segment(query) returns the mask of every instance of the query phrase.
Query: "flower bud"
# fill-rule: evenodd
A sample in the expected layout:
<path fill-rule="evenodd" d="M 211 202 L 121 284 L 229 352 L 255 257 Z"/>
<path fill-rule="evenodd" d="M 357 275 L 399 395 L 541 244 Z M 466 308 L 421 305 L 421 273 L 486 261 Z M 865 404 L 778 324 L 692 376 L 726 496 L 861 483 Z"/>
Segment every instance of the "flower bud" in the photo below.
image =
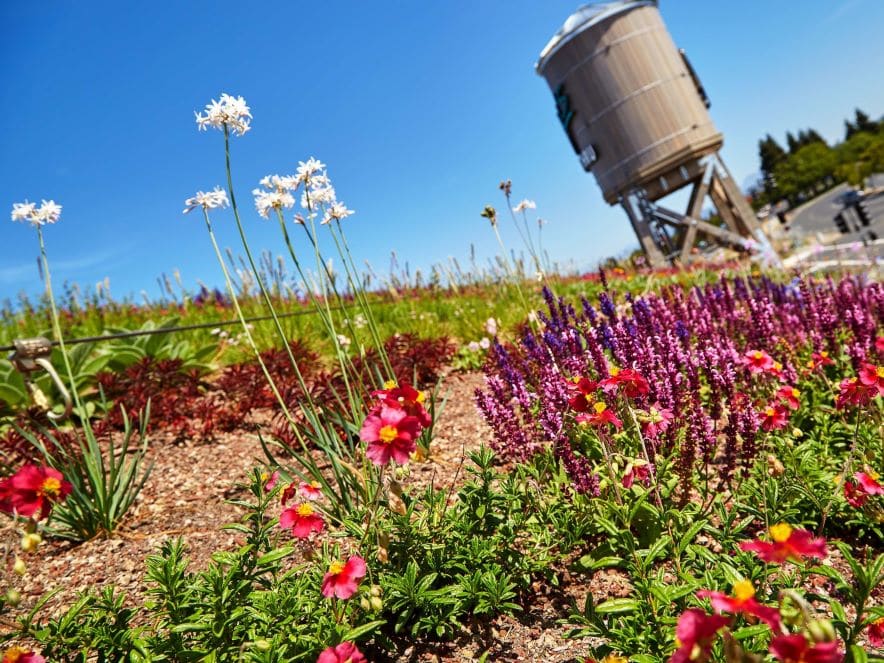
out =
<path fill-rule="evenodd" d="M 383 602 L 381 598 L 374 596 L 370 600 L 370 606 L 374 611 L 379 612 L 383 609 Z"/>
<path fill-rule="evenodd" d="M 370 588 L 370 595 L 374 597 L 378 597 L 382 595 L 382 588 L 378 585 L 372 585 Z"/>
<path fill-rule="evenodd" d="M 16 557 L 13 567 L 13 570 L 17 575 L 22 576 L 26 574 L 27 568 L 25 562 L 20 557 Z"/>
<path fill-rule="evenodd" d="M 36 532 L 24 535 L 21 540 L 21 548 L 26 552 L 34 552 L 42 541 L 41 536 Z"/>
<path fill-rule="evenodd" d="M 803 437 L 803 432 L 800 428 L 796 427 L 793 427 L 791 432 L 792 436 L 796 438 L 799 438 Z"/>
<path fill-rule="evenodd" d="M 364 598 L 361 598 L 359 603 L 361 608 L 366 611 L 370 611 L 371 609 L 371 604 L 368 599 Z"/>
<path fill-rule="evenodd" d="M 19 605 L 21 601 L 21 595 L 17 590 L 13 588 L 9 588 L 5 595 L 5 600 L 8 605 L 15 607 Z"/>
<path fill-rule="evenodd" d="M 782 462 L 773 454 L 767 454 L 767 464 L 768 468 L 767 471 L 769 475 L 774 477 L 783 475 L 785 472 L 785 468 Z"/>
<path fill-rule="evenodd" d="M 817 619 L 809 622 L 807 626 L 809 632 L 813 639 L 818 643 L 831 642 L 835 641 L 836 635 L 834 628 L 830 620 L 826 619 Z"/>

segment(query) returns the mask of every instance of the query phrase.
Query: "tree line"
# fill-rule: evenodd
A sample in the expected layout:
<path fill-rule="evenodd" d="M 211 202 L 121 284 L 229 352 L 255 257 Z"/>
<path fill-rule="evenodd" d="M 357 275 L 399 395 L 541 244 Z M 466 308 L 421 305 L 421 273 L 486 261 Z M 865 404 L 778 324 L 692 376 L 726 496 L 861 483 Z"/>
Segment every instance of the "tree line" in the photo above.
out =
<path fill-rule="evenodd" d="M 785 199 L 793 204 L 841 181 L 860 186 L 871 173 L 884 172 L 884 120 L 873 121 L 863 110 L 856 109 L 852 120 L 845 119 L 845 136 L 841 142 L 830 147 L 817 131 L 810 129 L 786 133 L 786 147 L 781 146 L 769 133 L 759 141 L 759 154 L 762 178 L 758 187 L 752 192 L 754 204 L 760 205 Z"/>

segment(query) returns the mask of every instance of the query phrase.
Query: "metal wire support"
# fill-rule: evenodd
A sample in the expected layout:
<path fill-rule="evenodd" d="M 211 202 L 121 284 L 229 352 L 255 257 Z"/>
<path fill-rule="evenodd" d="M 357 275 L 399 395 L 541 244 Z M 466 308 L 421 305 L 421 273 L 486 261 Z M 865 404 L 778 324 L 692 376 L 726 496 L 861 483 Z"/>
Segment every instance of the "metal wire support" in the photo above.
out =
<path fill-rule="evenodd" d="M 73 406 L 71 396 L 49 359 L 52 351 L 52 344 L 48 339 L 41 337 L 26 339 L 18 339 L 14 341 L 14 351 L 7 357 L 13 365 L 23 376 L 25 383 L 35 400 L 39 401 L 42 394 L 39 388 L 31 379 L 31 375 L 41 369 L 47 373 L 58 390 L 64 402 L 64 411 L 60 414 L 50 411 L 46 414 L 52 421 L 61 421 L 70 415 Z"/>

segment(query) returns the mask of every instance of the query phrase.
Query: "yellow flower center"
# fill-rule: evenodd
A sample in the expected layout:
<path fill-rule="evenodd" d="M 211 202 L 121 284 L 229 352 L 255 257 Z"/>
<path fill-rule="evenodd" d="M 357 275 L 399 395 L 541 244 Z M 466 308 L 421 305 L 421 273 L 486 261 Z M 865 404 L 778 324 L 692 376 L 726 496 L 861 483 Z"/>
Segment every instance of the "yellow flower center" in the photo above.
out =
<path fill-rule="evenodd" d="M 774 367 L 775 371 L 780 371 L 783 369 L 783 365 L 782 363 L 777 361 L 777 362 L 774 363 Z"/>
<path fill-rule="evenodd" d="M 741 580 L 733 585 L 733 593 L 735 598 L 740 601 L 746 601 L 750 599 L 755 595 L 755 590 L 750 580 Z"/>
<path fill-rule="evenodd" d="M 42 483 L 40 487 L 40 494 L 50 497 L 56 497 L 59 495 L 61 487 L 61 481 L 54 477 L 47 477 Z"/>
<path fill-rule="evenodd" d="M 426 396 L 424 391 L 418 391 L 417 395 L 415 399 L 417 403 L 423 403 L 425 400 Z"/>
<path fill-rule="evenodd" d="M 598 402 L 593 405 L 594 409 L 597 414 L 602 414 L 606 409 L 606 404 L 603 402 Z"/>
<path fill-rule="evenodd" d="M 16 663 L 24 656 L 29 653 L 28 650 L 18 646 L 13 646 L 6 651 L 2 660 L 2 663 Z"/>
<path fill-rule="evenodd" d="M 298 506 L 297 511 L 298 515 L 305 517 L 313 515 L 314 511 L 311 505 L 307 503 L 304 503 Z"/>
<path fill-rule="evenodd" d="M 823 351 L 819 353 L 821 357 L 826 358 L 830 357 L 828 351 Z"/>
<path fill-rule="evenodd" d="M 609 654 L 603 659 L 602 659 L 601 663 L 628 663 L 628 659 L 618 654 Z"/>
<path fill-rule="evenodd" d="M 800 395 L 800 391 L 796 388 L 792 388 L 791 393 L 792 396 L 797 399 Z"/>
<path fill-rule="evenodd" d="M 613 366 L 609 369 L 609 373 L 611 377 L 617 377 L 621 369 L 615 366 Z"/>
<path fill-rule="evenodd" d="M 395 380 L 388 380 L 384 382 L 383 387 L 385 390 L 389 390 L 393 389 L 397 387 L 397 384 Z"/>
<path fill-rule="evenodd" d="M 765 411 L 766 416 L 769 417 L 774 417 L 776 413 L 775 409 L 772 407 L 768 407 Z"/>
<path fill-rule="evenodd" d="M 331 563 L 329 569 L 329 573 L 333 575 L 339 575 L 343 570 L 345 566 L 343 562 L 339 561 L 335 561 Z"/>
<path fill-rule="evenodd" d="M 793 530 L 791 526 L 785 523 L 781 523 L 771 526 L 769 530 L 771 538 L 778 543 L 782 543 L 788 540 Z"/>
<path fill-rule="evenodd" d="M 762 352 L 760 351 L 755 351 L 753 354 L 754 359 L 759 360 L 761 360 L 764 356 Z"/>
<path fill-rule="evenodd" d="M 870 468 L 867 468 L 866 475 L 874 481 L 876 481 L 879 479 L 880 475 L 879 473 L 875 471 Z"/>
<path fill-rule="evenodd" d="M 322 486 L 321 485 L 318 481 L 313 481 L 309 484 L 312 488 L 317 489 L 318 489 Z"/>
<path fill-rule="evenodd" d="M 398 430 L 395 426 L 389 425 L 385 425 L 380 429 L 379 434 L 380 441 L 386 444 L 393 442 L 398 436 Z"/>
<path fill-rule="evenodd" d="M 876 370 L 877 377 L 880 378 L 884 378 L 884 366 L 878 366 Z"/>
<path fill-rule="evenodd" d="M 812 369 L 815 367 L 815 363 L 813 360 L 809 360 L 806 365 L 807 365 L 808 368 Z"/>
<path fill-rule="evenodd" d="M 262 472 L 260 476 L 260 479 L 262 483 L 266 482 L 270 475 L 266 472 Z"/>

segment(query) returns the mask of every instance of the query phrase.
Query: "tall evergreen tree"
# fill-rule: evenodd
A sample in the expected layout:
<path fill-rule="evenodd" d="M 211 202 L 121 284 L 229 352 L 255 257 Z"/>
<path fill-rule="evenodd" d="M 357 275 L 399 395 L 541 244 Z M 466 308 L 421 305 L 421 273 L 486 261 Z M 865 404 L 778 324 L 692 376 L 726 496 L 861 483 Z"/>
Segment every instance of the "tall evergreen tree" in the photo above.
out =
<path fill-rule="evenodd" d="M 759 142 L 759 155 L 763 180 L 765 189 L 769 194 L 774 192 L 776 185 L 773 175 L 775 167 L 786 159 L 788 155 L 785 151 L 769 133 L 765 138 Z"/>
<path fill-rule="evenodd" d="M 787 132 L 786 137 L 787 144 L 788 148 L 790 154 L 794 154 L 801 146 L 799 141 L 791 132 Z"/>
<path fill-rule="evenodd" d="M 857 131 L 874 132 L 877 130 L 877 123 L 873 122 L 867 114 L 857 107 L 855 110 L 855 125 Z"/>

